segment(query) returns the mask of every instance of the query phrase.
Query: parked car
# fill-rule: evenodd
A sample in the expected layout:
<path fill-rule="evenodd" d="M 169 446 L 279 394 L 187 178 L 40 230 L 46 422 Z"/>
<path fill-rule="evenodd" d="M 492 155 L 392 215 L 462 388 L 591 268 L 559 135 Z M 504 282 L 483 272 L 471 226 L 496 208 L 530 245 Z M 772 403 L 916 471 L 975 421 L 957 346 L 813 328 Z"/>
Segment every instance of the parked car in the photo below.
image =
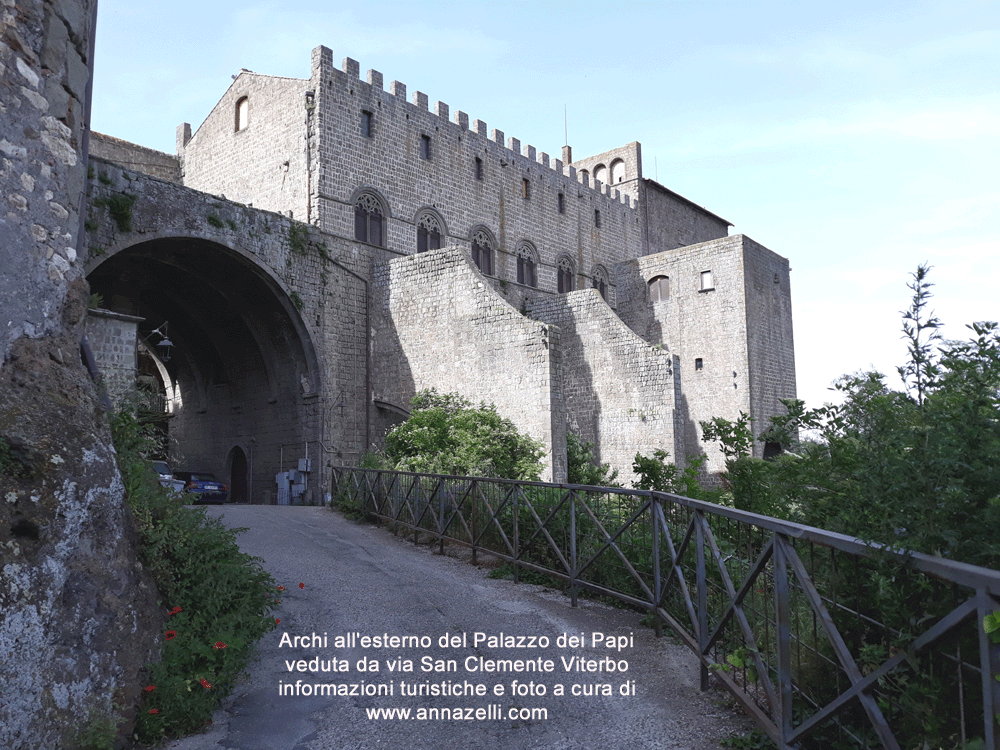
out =
<path fill-rule="evenodd" d="M 152 471 L 157 474 L 159 484 L 171 490 L 176 493 L 181 493 L 184 489 L 185 483 L 179 479 L 175 478 L 167 462 L 163 461 L 151 461 L 150 464 Z"/>
<path fill-rule="evenodd" d="M 175 472 L 174 477 L 184 482 L 184 494 L 192 496 L 191 501 L 196 504 L 221 504 L 228 501 L 228 487 L 211 473 L 198 471 L 192 472 L 181 471 Z"/>

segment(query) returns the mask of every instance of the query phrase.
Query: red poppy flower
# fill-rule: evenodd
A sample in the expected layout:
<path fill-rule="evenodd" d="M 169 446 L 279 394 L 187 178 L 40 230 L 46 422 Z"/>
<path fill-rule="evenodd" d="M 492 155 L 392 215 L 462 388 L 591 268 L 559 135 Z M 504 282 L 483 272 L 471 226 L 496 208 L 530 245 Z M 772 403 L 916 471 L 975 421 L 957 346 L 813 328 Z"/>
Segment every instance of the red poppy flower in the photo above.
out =
<path fill-rule="evenodd" d="M 299 585 L 300 589 L 304 589 L 304 583 L 300 582 Z"/>
<path fill-rule="evenodd" d="M 168 641 L 173 639 L 177 636 L 177 632 L 173 630 L 166 631 L 164 639 Z"/>
<path fill-rule="evenodd" d="M 147 712 L 150 714 L 157 714 L 159 713 L 158 709 L 152 709 Z"/>
<path fill-rule="evenodd" d="M 219 641 L 214 644 L 214 648 L 217 649 L 222 649 L 226 648 L 227 644 L 221 641 Z"/>
<path fill-rule="evenodd" d="M 200 683 L 207 691 L 207 689 L 211 689 L 212 685 L 206 679 L 202 678 L 201 680 L 200 678 Z"/>
<path fill-rule="evenodd" d="M 280 624 L 280 618 L 275 618 L 275 625 Z"/>
<path fill-rule="evenodd" d="M 145 686 L 144 691 L 148 693 L 153 691 L 157 688 L 156 687 L 152 685 L 150 685 L 146 687 Z"/>
<path fill-rule="evenodd" d="M 170 616 L 172 616 L 183 611 L 181 607 L 179 606 L 175 606 L 169 613 Z"/>
<path fill-rule="evenodd" d="M 277 586 L 277 590 L 281 591 L 285 590 L 283 586 L 279 585 Z"/>

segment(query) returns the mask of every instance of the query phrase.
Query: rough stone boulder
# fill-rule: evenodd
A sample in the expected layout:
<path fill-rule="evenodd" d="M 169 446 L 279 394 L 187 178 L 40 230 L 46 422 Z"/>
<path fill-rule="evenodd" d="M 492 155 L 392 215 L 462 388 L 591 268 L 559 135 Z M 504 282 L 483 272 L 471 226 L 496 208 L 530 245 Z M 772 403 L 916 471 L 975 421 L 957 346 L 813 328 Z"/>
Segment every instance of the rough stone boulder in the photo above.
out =
<path fill-rule="evenodd" d="M 157 657 L 161 612 L 155 587 L 137 559 L 137 533 L 116 465 L 107 420 L 80 357 L 79 334 L 86 304 L 86 285 L 80 280 L 71 284 L 63 316 L 63 334 L 35 339 L 20 338 L 0 371 L 0 676 L 0 748 L 74 747 L 77 734 L 92 720 L 106 715 L 126 719 L 121 731 L 127 736 L 134 706 L 139 699 L 142 666 Z"/>

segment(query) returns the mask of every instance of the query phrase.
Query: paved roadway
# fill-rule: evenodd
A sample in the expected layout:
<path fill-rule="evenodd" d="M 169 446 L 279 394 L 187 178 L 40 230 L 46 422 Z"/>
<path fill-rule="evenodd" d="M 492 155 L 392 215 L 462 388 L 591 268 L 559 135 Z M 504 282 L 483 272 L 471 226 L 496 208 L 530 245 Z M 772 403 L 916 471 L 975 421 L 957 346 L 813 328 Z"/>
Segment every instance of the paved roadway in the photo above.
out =
<path fill-rule="evenodd" d="M 355 523 L 325 508 L 281 506 L 228 506 L 209 509 L 231 526 L 249 528 L 240 538 L 241 549 L 257 557 L 286 590 L 279 612 L 280 627 L 263 638 L 246 681 L 238 686 L 205 733 L 168 744 L 169 750 L 258 750 L 411 749 L 471 746 L 481 750 L 616 748 L 719 750 L 719 739 L 748 727 L 719 693 L 701 694 L 697 689 L 697 665 L 687 649 L 638 625 L 638 614 L 583 601 L 576 610 L 562 594 L 536 586 L 486 578 L 482 569 L 397 538 L 383 528 Z M 455 707 L 483 708 L 497 705 L 506 718 L 480 721 L 371 720 L 366 709 L 382 708 Z M 278 696 L 278 684 L 301 680 L 305 683 L 393 682 L 394 697 Z M 348 633 L 431 636 L 431 649 L 334 648 L 333 637 Z M 487 684 L 490 697 L 400 697 L 399 683 L 445 681 Z M 489 659 L 552 659 L 557 671 L 542 674 L 466 672 L 464 667 L 467 656 Z M 552 645 L 546 649 L 471 647 L 475 633 L 549 636 Z M 582 656 L 594 660 L 609 656 L 629 662 L 627 674 L 565 672 L 560 657 Z M 349 672 L 289 673 L 285 661 L 312 658 L 347 660 Z M 614 697 L 553 697 L 554 685 L 611 684 Z M 328 649 L 280 647 L 283 635 L 328 634 Z M 590 646 L 592 632 L 624 637 L 634 634 L 634 646 L 619 652 Z M 420 672 L 420 658 L 426 654 L 436 659 L 454 659 L 459 671 L 442 674 Z M 510 696 L 509 685 L 513 681 L 546 683 L 546 696 Z M 588 641 L 584 649 L 557 649 L 556 637 L 584 633 Z M 385 661 L 400 657 L 414 660 L 414 673 L 388 673 Z M 468 634 L 468 648 L 438 648 L 439 636 Z M 545 708 L 548 718 L 508 719 L 510 709 Z M 378 674 L 356 672 L 356 662 L 363 657 L 381 662 Z M 635 681 L 635 696 L 623 697 L 617 693 L 625 679 Z M 493 697 L 494 684 L 503 684 L 507 695 Z"/>

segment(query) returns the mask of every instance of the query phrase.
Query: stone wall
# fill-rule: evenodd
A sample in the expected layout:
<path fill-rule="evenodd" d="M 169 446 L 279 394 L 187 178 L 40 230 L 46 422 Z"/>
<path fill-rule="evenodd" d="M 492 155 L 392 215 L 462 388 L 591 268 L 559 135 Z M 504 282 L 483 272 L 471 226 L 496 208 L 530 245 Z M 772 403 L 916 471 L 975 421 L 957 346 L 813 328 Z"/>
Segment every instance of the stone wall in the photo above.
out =
<path fill-rule="evenodd" d="M 177 134 L 177 152 L 181 159 L 185 185 L 208 193 L 308 222 L 312 221 L 308 211 L 309 170 L 306 125 L 308 80 L 276 77 L 242 71 L 200 127 L 192 134 L 189 124 L 180 125 Z M 247 99 L 246 121 L 243 128 L 237 129 L 237 102 Z"/>
<path fill-rule="evenodd" d="M 641 181 L 641 206 L 644 224 L 647 228 L 644 254 L 652 254 L 676 248 L 726 237 L 730 223 L 652 180 L 645 179 Z"/>
<path fill-rule="evenodd" d="M 524 317 L 497 294 L 461 248 L 448 248 L 380 263 L 374 268 L 373 293 L 374 363 L 373 399 L 400 408 L 408 408 L 410 398 L 418 391 L 432 387 L 441 392 L 456 392 L 476 403 L 483 401 L 494 404 L 501 415 L 512 420 L 518 429 L 543 442 L 547 455 L 543 478 L 548 481 L 566 481 L 564 402 L 561 386 L 562 369 L 559 329 Z"/>
<path fill-rule="evenodd" d="M 540 300 L 529 305 L 529 315 L 559 328 L 562 360 L 562 391 L 565 400 L 568 429 L 594 446 L 595 458 L 619 471 L 619 479 L 629 485 L 634 478 L 632 463 L 637 452 L 647 456 L 659 448 L 666 449 L 674 456 L 685 456 L 677 444 L 675 401 L 676 396 L 671 353 L 664 348 L 651 346 L 626 327 L 593 288 Z"/>
<path fill-rule="evenodd" d="M 211 471 L 228 482 L 231 452 L 238 448 L 253 466 L 249 484 L 255 503 L 274 490 L 274 476 L 300 458 L 324 456 L 310 482 L 313 500 L 321 500 L 329 487 L 327 463 L 356 462 L 369 444 L 371 429 L 367 384 L 367 254 L 356 254 L 354 245 L 279 214 L 258 210 L 95 159 L 87 237 L 87 277 L 112 311 L 145 317 L 144 333 L 170 319 L 170 335 L 176 346 L 166 370 L 179 399 L 168 426 L 175 445 L 174 469 Z M 128 205 L 126 226 L 115 219 L 114 206 Z"/>
<path fill-rule="evenodd" d="M 0 8 L 0 64 L 3 70 L 3 126 L 0 136 L 3 190 L 0 196 L 4 220 L 0 224 L 0 292 L 0 363 L 8 357 L 14 341 L 23 336 L 36 338 L 58 332 L 62 325 L 61 310 L 69 282 L 81 276 L 76 250 L 86 171 L 83 141 L 92 9 L 96 1 L 27 0 L 14 5 L 5 1 Z"/>
<path fill-rule="evenodd" d="M 722 471 L 724 463 L 719 448 L 702 444 L 700 422 L 717 416 L 735 421 L 742 412 L 752 416 L 756 434 L 765 429 L 771 415 L 784 412 L 777 399 L 795 397 L 794 363 L 787 261 L 741 234 L 643 257 L 618 265 L 614 271 L 618 286 L 619 313 L 627 326 L 648 342 L 668 345 L 677 359 L 681 391 L 677 409 L 684 427 L 683 443 L 688 453 L 706 452 L 709 471 Z M 648 283 L 659 276 L 669 278 L 668 298 L 653 303 L 649 298 Z M 764 446 L 757 444 L 754 453 L 760 455 Z"/>
<path fill-rule="evenodd" d="M 138 317 L 120 314 L 100 309 L 90 309 L 87 316 L 86 335 L 99 365 L 104 387 L 112 403 L 118 404 L 123 397 L 134 390 L 136 382 L 137 363 L 137 326 L 143 319 Z"/>
<path fill-rule="evenodd" d="M 125 735 L 141 690 L 141 668 L 156 655 L 161 614 L 155 591 L 139 565 L 133 521 L 125 503 L 105 414 L 81 360 L 88 292 L 78 251 L 87 167 L 87 121 L 95 0 L 5 0 L 0 8 L 0 66 L 3 70 L 0 193 L 4 220 L 0 221 L 0 466 L 0 673 L 4 680 L 0 702 L 0 746 L 15 749 L 71 747 L 92 716 L 123 718 Z"/>
<path fill-rule="evenodd" d="M 182 183 L 179 157 L 135 144 L 103 134 L 91 132 L 90 156 L 113 162 L 123 167 L 178 184 Z"/>

